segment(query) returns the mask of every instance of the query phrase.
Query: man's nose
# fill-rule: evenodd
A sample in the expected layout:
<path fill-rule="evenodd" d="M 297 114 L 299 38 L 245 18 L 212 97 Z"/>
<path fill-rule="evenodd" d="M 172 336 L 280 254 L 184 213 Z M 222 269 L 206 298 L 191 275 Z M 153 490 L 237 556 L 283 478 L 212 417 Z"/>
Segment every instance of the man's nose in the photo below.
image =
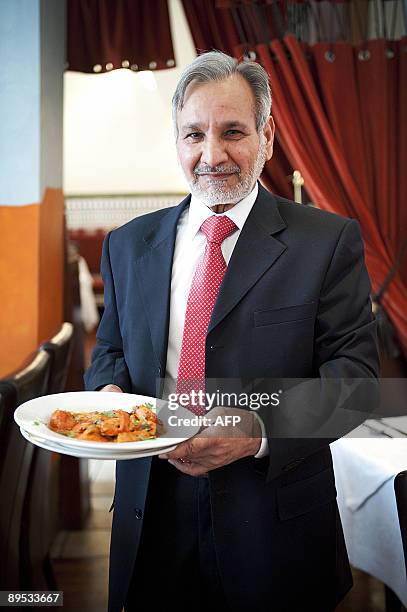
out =
<path fill-rule="evenodd" d="M 201 157 L 201 161 L 209 166 L 214 167 L 228 161 L 228 156 L 225 144 L 220 139 L 216 138 L 206 138 L 204 142 Z"/>

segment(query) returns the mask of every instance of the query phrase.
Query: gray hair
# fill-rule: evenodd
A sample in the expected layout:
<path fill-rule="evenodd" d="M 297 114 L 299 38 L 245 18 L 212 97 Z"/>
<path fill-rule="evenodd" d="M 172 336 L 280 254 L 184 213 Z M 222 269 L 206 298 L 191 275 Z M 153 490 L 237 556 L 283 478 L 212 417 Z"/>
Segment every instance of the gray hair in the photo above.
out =
<path fill-rule="evenodd" d="M 193 81 L 202 83 L 225 80 L 235 75 L 241 75 L 246 81 L 252 90 L 255 102 L 255 117 L 256 127 L 259 132 L 265 126 L 271 111 L 272 98 L 268 75 L 262 66 L 256 62 L 245 60 L 241 62 L 234 58 L 220 51 L 211 51 L 199 55 L 187 66 L 181 75 L 172 99 L 172 113 L 176 135 L 178 135 L 177 114 L 183 107 L 185 94 L 188 85 Z"/>

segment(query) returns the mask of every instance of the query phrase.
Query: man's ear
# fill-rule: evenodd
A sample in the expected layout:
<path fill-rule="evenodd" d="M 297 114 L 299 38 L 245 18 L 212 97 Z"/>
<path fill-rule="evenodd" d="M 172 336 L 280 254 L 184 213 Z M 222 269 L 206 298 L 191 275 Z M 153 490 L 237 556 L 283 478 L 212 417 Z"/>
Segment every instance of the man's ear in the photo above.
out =
<path fill-rule="evenodd" d="M 273 146 L 275 131 L 275 126 L 274 121 L 271 115 L 270 116 L 263 129 L 263 133 L 265 137 L 266 141 L 266 161 L 270 160 L 273 154 Z"/>

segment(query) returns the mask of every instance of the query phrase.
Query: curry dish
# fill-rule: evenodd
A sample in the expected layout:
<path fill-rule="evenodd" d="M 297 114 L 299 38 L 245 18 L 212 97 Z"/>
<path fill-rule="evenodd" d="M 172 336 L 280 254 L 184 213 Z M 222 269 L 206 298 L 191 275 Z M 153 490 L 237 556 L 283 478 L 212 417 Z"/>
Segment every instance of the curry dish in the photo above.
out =
<path fill-rule="evenodd" d="M 152 409 L 152 405 L 145 404 L 134 407 L 130 413 L 121 409 L 104 412 L 70 412 L 62 410 L 56 410 L 52 413 L 49 423 L 49 428 L 55 432 L 73 438 L 81 440 L 103 442 L 131 442 L 152 439 L 163 432 L 163 425 Z"/>

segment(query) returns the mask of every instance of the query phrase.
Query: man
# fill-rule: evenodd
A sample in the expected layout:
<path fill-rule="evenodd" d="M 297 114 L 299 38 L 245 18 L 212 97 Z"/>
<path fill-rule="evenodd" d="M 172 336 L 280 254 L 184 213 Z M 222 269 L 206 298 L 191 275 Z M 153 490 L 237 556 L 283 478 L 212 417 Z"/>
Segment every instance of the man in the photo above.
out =
<path fill-rule="evenodd" d="M 129 392 L 157 396 L 159 379 L 165 377 L 165 391 L 191 378 L 205 378 L 209 387 L 214 380 L 235 381 L 240 389 L 268 389 L 270 379 L 315 379 L 325 394 L 328 379 L 374 379 L 378 373 L 378 360 L 370 298 L 370 286 L 363 258 L 363 249 L 357 222 L 296 204 L 270 194 L 257 181 L 266 160 L 272 157 L 274 130 L 267 73 L 254 62 L 239 62 L 221 53 L 211 52 L 197 57 L 182 75 L 172 101 L 178 156 L 192 194 L 177 206 L 140 217 L 106 236 L 101 266 L 105 285 L 105 310 L 98 332 L 92 364 L 86 375 L 87 388 Z M 338 511 L 329 443 L 336 435 L 301 437 L 301 428 L 325 421 L 324 402 L 317 409 L 304 391 L 302 398 L 307 405 L 305 421 L 303 405 L 291 404 L 283 415 L 270 405 L 256 413 L 238 407 L 216 408 L 207 414 L 236 414 L 243 417 L 237 435 L 229 425 L 221 435 L 214 425 L 160 457 L 117 462 L 110 564 L 109 612 L 152 609 L 258 611 L 332 611 L 352 584 Z"/>

